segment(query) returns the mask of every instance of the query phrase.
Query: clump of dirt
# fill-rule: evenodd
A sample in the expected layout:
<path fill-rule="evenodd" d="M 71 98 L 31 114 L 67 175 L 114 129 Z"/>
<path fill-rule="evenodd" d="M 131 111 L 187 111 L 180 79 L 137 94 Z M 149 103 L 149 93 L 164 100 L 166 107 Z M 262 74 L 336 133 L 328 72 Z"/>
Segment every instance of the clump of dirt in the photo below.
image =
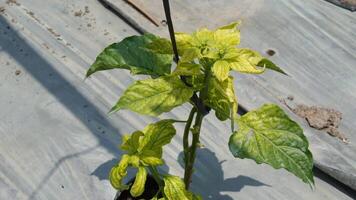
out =
<path fill-rule="evenodd" d="M 354 6 L 356 6 L 356 0 L 340 0 L 340 2 L 344 4 L 348 4 Z"/>
<path fill-rule="evenodd" d="M 16 5 L 20 5 L 20 3 L 19 3 L 15 0 L 7 0 L 6 3 L 6 4 L 11 5 L 15 4 Z"/>
<path fill-rule="evenodd" d="M 1 6 L 0 9 L 0 14 L 4 13 L 5 11 L 5 7 Z"/>
<path fill-rule="evenodd" d="M 339 125 L 342 119 L 342 113 L 334 109 L 327 108 L 314 106 L 298 105 L 296 107 L 291 109 L 294 113 L 300 117 L 305 118 L 308 123 L 310 127 L 320 130 L 324 130 L 325 131 L 330 135 L 334 137 L 336 137 L 343 141 L 344 143 L 348 143 L 348 139 L 338 130 Z"/>
<path fill-rule="evenodd" d="M 90 11 L 88 5 L 87 7 L 86 5 L 84 11 L 85 9 L 84 14 L 85 15 L 90 13 Z"/>
<path fill-rule="evenodd" d="M 269 49 L 266 51 L 267 55 L 271 56 L 275 55 L 276 52 L 274 50 L 270 49 Z"/>
<path fill-rule="evenodd" d="M 16 70 L 15 73 L 16 77 L 17 76 L 21 74 L 21 70 Z"/>
<path fill-rule="evenodd" d="M 80 11 L 75 11 L 74 14 L 74 16 L 78 17 L 82 16 L 83 13 L 82 10 L 78 10 Z"/>
<path fill-rule="evenodd" d="M 89 7 L 87 6 L 85 6 L 84 9 L 84 11 L 80 10 L 74 12 L 74 16 L 78 17 L 85 16 L 85 15 L 90 13 Z"/>

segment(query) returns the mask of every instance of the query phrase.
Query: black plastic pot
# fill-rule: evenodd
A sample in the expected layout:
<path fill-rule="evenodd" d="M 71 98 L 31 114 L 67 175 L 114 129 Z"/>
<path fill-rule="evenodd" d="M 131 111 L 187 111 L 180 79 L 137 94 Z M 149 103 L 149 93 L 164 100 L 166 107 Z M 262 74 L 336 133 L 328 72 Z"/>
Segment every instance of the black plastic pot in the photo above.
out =
<path fill-rule="evenodd" d="M 131 186 L 128 190 L 120 191 L 118 191 L 116 195 L 114 200 L 140 200 L 142 199 L 149 200 L 153 198 L 155 196 L 159 189 L 159 187 L 157 183 L 152 176 L 148 175 L 147 178 L 145 185 L 145 189 L 142 195 L 137 197 L 132 197 L 130 193 Z M 129 182 L 130 185 L 132 185 L 135 179 L 131 179 Z M 161 196 L 158 197 L 161 198 Z"/>

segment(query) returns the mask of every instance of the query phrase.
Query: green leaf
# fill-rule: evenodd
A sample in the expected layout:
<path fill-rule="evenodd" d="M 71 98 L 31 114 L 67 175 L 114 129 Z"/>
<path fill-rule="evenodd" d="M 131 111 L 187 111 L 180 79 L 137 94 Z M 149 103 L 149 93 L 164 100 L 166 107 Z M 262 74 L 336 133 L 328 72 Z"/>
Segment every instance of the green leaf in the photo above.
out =
<path fill-rule="evenodd" d="M 215 110 L 216 117 L 220 120 L 223 121 L 233 116 L 237 113 L 237 102 L 234 91 L 233 77 L 228 77 L 225 81 L 221 82 L 217 80 L 214 78 L 210 79 L 210 83 L 209 83 L 207 99 L 203 102 L 210 107 Z"/>
<path fill-rule="evenodd" d="M 180 59 L 181 62 L 189 63 L 190 62 L 195 61 L 193 60 L 200 57 L 200 53 L 199 49 L 195 48 L 189 48 L 185 50 L 184 51 Z"/>
<path fill-rule="evenodd" d="M 129 186 L 122 184 L 122 180 L 127 174 L 127 168 L 129 164 L 130 158 L 130 156 L 125 154 L 126 155 L 123 155 L 118 165 L 114 166 L 111 170 L 109 175 L 109 179 L 111 184 L 115 189 L 119 190 L 123 190 L 128 189 Z"/>
<path fill-rule="evenodd" d="M 293 121 L 286 115 L 282 109 L 275 105 L 271 104 L 267 104 L 256 110 L 250 112 L 236 120 L 240 129 L 231 135 L 229 142 L 229 146 L 230 150 L 235 157 L 242 158 L 247 158 L 255 160 L 257 164 L 264 163 L 268 164 L 277 169 L 284 168 L 303 180 L 303 181 L 312 185 L 314 183 L 312 171 L 313 165 L 312 155 L 308 148 L 308 142 L 306 138 L 303 134 L 303 131 L 298 124 Z"/>
<path fill-rule="evenodd" d="M 142 156 L 141 161 L 144 166 L 154 166 L 163 165 L 164 163 L 165 162 L 161 159 L 153 156 Z"/>
<path fill-rule="evenodd" d="M 173 55 L 169 54 L 160 54 L 159 52 L 148 49 L 149 44 L 156 40 L 160 40 L 160 38 L 152 34 L 147 34 L 140 36 L 134 36 L 128 37 L 118 43 L 114 43 L 103 50 L 98 56 L 95 61 L 89 69 L 86 75 L 87 77 L 96 72 L 99 71 L 118 68 L 121 69 L 126 69 L 130 70 L 134 74 L 144 74 L 148 75 L 161 76 L 170 73 L 171 65 L 173 59 Z"/>
<path fill-rule="evenodd" d="M 140 138 L 141 137 L 145 134 L 140 131 L 135 131 L 135 132 L 131 134 L 131 136 L 126 135 L 123 137 L 123 141 L 121 146 L 119 147 L 123 150 L 125 150 L 129 152 L 129 154 L 135 154 L 139 146 L 139 142 Z"/>
<path fill-rule="evenodd" d="M 188 76 L 198 75 L 202 74 L 199 64 L 189 63 L 185 63 L 180 61 L 177 66 L 173 74 L 177 75 Z"/>
<path fill-rule="evenodd" d="M 236 21 L 238 22 L 233 22 L 227 25 L 225 25 L 221 27 L 218 28 L 218 30 L 226 30 L 235 31 L 237 28 L 241 23 L 240 21 Z"/>
<path fill-rule="evenodd" d="M 143 131 L 145 135 L 140 144 L 139 151 L 153 150 L 158 148 L 162 148 L 164 145 L 168 144 L 175 135 L 176 131 L 173 125 L 174 121 L 172 120 L 162 120 L 153 124 L 148 124 Z"/>
<path fill-rule="evenodd" d="M 164 177 L 164 184 L 165 182 L 164 189 L 164 193 L 167 199 L 170 200 L 191 200 L 189 193 L 186 191 L 184 182 L 178 177 L 176 176 L 167 175 L 169 176 Z"/>
<path fill-rule="evenodd" d="M 147 172 L 145 168 L 143 167 L 139 167 L 138 170 L 137 174 L 136 172 L 136 177 L 134 183 L 131 188 L 130 193 L 133 197 L 135 197 L 139 196 L 144 192 L 146 179 L 147 177 Z"/>
<path fill-rule="evenodd" d="M 189 77 L 186 77 L 187 83 L 192 86 L 192 88 L 196 91 L 198 91 L 204 88 L 204 74 L 200 74 L 202 75 L 197 75 Z"/>
<path fill-rule="evenodd" d="M 176 76 L 168 76 L 155 79 L 150 79 L 137 81 L 126 90 L 117 103 L 111 110 L 110 112 L 114 112 L 123 109 L 129 109 L 132 111 L 139 113 L 153 116 L 157 116 L 164 112 L 167 112 L 171 110 L 175 107 L 180 105 L 188 101 L 193 94 L 193 89 L 187 86 Z"/>
<path fill-rule="evenodd" d="M 149 43 L 146 47 L 146 48 L 151 50 L 156 53 L 163 54 L 168 54 L 173 55 L 173 48 L 170 40 L 169 40 L 165 38 L 160 38 L 158 39 L 152 41 L 154 42 Z"/>
<path fill-rule="evenodd" d="M 273 70 L 281 73 L 285 75 L 289 75 L 287 74 L 280 68 L 271 61 L 269 59 L 265 58 L 264 58 L 256 65 L 258 66 Z"/>
<path fill-rule="evenodd" d="M 227 61 L 221 60 L 219 60 L 215 62 L 212 68 L 212 72 L 214 75 L 219 81 L 223 81 L 227 79 L 228 78 L 230 69 L 229 64 Z"/>
<path fill-rule="evenodd" d="M 264 68 L 261 68 L 263 69 L 257 67 L 258 64 L 263 58 L 258 52 L 247 49 L 238 49 L 238 57 L 234 59 L 230 62 L 230 67 L 234 70 L 243 73 L 259 74 L 264 72 Z"/>

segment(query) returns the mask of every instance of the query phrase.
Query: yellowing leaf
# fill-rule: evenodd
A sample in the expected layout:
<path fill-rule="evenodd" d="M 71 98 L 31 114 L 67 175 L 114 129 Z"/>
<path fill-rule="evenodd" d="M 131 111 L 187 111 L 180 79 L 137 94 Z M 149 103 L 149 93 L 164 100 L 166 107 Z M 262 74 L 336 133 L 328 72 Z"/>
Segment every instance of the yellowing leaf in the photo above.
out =
<path fill-rule="evenodd" d="M 136 152 L 139 145 L 139 143 L 140 137 L 144 135 L 141 131 L 135 131 L 135 132 L 130 135 L 131 136 L 126 135 L 123 137 L 123 141 L 121 146 L 119 147 L 122 149 L 127 151 L 131 154 L 134 154 Z"/>
<path fill-rule="evenodd" d="M 263 58 L 259 53 L 248 49 L 239 49 L 238 54 L 239 52 L 239 56 L 237 58 L 230 62 L 230 66 L 232 69 L 242 73 L 247 73 L 258 74 L 263 73 L 265 69 L 263 68 L 258 68 L 257 65 Z"/>
<path fill-rule="evenodd" d="M 136 177 L 134 183 L 131 188 L 130 193 L 133 197 L 135 197 L 139 196 L 144 192 L 146 179 L 147 179 L 147 172 L 145 168 L 143 167 L 139 167 L 138 170 L 137 174 L 136 172 Z"/>
<path fill-rule="evenodd" d="M 202 74 L 199 64 L 189 63 L 185 63 L 181 61 L 180 61 L 177 66 L 173 74 L 178 75 L 189 76 L 198 75 Z"/>
<path fill-rule="evenodd" d="M 152 157 L 145 156 L 141 158 L 141 161 L 144 166 L 155 166 L 164 164 L 163 160 L 159 158 L 151 156 Z"/>
<path fill-rule="evenodd" d="M 192 42 L 193 46 L 198 47 L 202 47 L 199 49 L 205 48 L 203 47 L 209 44 L 209 43 L 213 41 L 214 37 L 214 33 L 212 31 L 205 28 L 202 28 L 193 33 L 193 37 Z"/>
<path fill-rule="evenodd" d="M 193 90 L 187 86 L 176 76 L 168 76 L 155 79 L 150 79 L 137 81 L 126 90 L 117 103 L 111 110 L 112 113 L 121 109 L 129 109 L 137 113 L 149 115 L 153 116 L 157 116 L 164 112 L 168 112 L 175 107 L 180 105 L 188 101 L 193 94 Z"/>
<path fill-rule="evenodd" d="M 212 78 L 210 81 L 208 89 L 208 96 L 204 103 L 210 107 L 215 110 L 216 115 L 218 119 L 223 121 L 235 115 L 237 111 L 237 101 L 234 92 L 234 88 L 233 79 L 234 78 L 230 77 L 223 82 L 217 81 L 216 79 Z"/>
<path fill-rule="evenodd" d="M 145 135 L 140 144 L 139 152 L 140 151 L 151 150 L 156 148 L 160 148 L 165 145 L 168 144 L 176 133 L 176 131 L 173 125 L 174 121 L 170 120 L 162 120 L 158 122 L 153 124 L 148 124 L 143 131 Z"/>
<path fill-rule="evenodd" d="M 189 48 L 185 50 L 184 50 L 183 54 L 180 60 L 181 60 L 181 62 L 189 63 L 190 62 L 195 61 L 193 60 L 200 57 L 200 53 L 199 49 L 195 48 Z"/>
<path fill-rule="evenodd" d="M 216 78 L 220 81 L 223 81 L 227 79 L 228 78 L 230 69 L 229 64 L 227 61 L 220 60 L 215 62 L 212 68 L 212 72 Z"/>
<path fill-rule="evenodd" d="M 185 50 L 193 47 L 192 44 L 193 37 L 189 34 L 177 32 L 175 35 L 177 46 L 179 54 L 180 55 L 182 55 Z"/>
<path fill-rule="evenodd" d="M 214 31 L 214 35 L 215 45 L 224 47 L 228 46 L 232 46 L 234 47 L 240 43 L 240 33 L 237 27 L 240 23 L 238 22 L 233 22 L 233 23 L 223 26 Z"/>
<path fill-rule="evenodd" d="M 123 155 L 118 165 L 113 167 L 110 172 L 109 177 L 110 182 L 112 186 L 116 189 L 121 190 L 127 189 L 129 187 L 126 185 L 122 184 L 122 180 L 124 176 L 125 177 L 127 173 L 127 168 L 129 164 L 130 158 L 130 156 L 125 154 L 126 155 Z"/>
<path fill-rule="evenodd" d="M 186 191 L 184 182 L 178 177 L 169 175 L 164 178 L 164 193 L 167 199 L 170 200 L 190 200 L 192 199 L 188 197 L 190 196 L 188 192 L 189 191 Z"/>
<path fill-rule="evenodd" d="M 298 124 L 293 121 L 286 115 L 282 109 L 275 105 L 271 104 L 267 104 L 254 111 L 251 111 L 236 120 L 239 126 L 239 130 L 231 135 L 229 142 L 229 146 L 230 150 L 235 157 L 242 158 L 247 158 L 255 160 L 257 164 L 264 163 L 268 164 L 277 169 L 284 168 L 303 180 L 303 181 L 312 185 L 314 183 L 312 171 L 313 165 L 312 155 L 308 148 L 308 142 L 306 138 L 303 134 L 303 131 Z"/>

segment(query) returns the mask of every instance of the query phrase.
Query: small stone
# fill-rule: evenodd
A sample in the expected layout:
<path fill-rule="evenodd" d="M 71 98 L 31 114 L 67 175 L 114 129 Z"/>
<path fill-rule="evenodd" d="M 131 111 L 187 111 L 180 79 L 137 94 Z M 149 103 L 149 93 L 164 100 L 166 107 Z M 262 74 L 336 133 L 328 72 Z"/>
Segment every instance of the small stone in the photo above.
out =
<path fill-rule="evenodd" d="M 1 5 L 0 10 L 0 14 L 4 13 L 5 11 L 5 7 L 2 7 Z"/>
<path fill-rule="evenodd" d="M 21 74 L 21 70 L 16 70 L 15 73 L 16 77 L 17 76 Z"/>
<path fill-rule="evenodd" d="M 161 25 L 166 26 L 167 25 L 167 21 L 166 20 L 162 20 L 161 23 Z"/>
<path fill-rule="evenodd" d="M 266 51 L 267 55 L 271 56 L 275 55 L 276 52 L 274 50 L 270 49 L 269 49 Z"/>
<path fill-rule="evenodd" d="M 84 14 L 83 13 L 80 9 L 79 11 L 74 12 L 74 16 L 79 17 L 80 17 Z"/>
<path fill-rule="evenodd" d="M 293 101 L 294 100 L 294 96 L 290 95 L 287 97 L 288 100 Z"/>

